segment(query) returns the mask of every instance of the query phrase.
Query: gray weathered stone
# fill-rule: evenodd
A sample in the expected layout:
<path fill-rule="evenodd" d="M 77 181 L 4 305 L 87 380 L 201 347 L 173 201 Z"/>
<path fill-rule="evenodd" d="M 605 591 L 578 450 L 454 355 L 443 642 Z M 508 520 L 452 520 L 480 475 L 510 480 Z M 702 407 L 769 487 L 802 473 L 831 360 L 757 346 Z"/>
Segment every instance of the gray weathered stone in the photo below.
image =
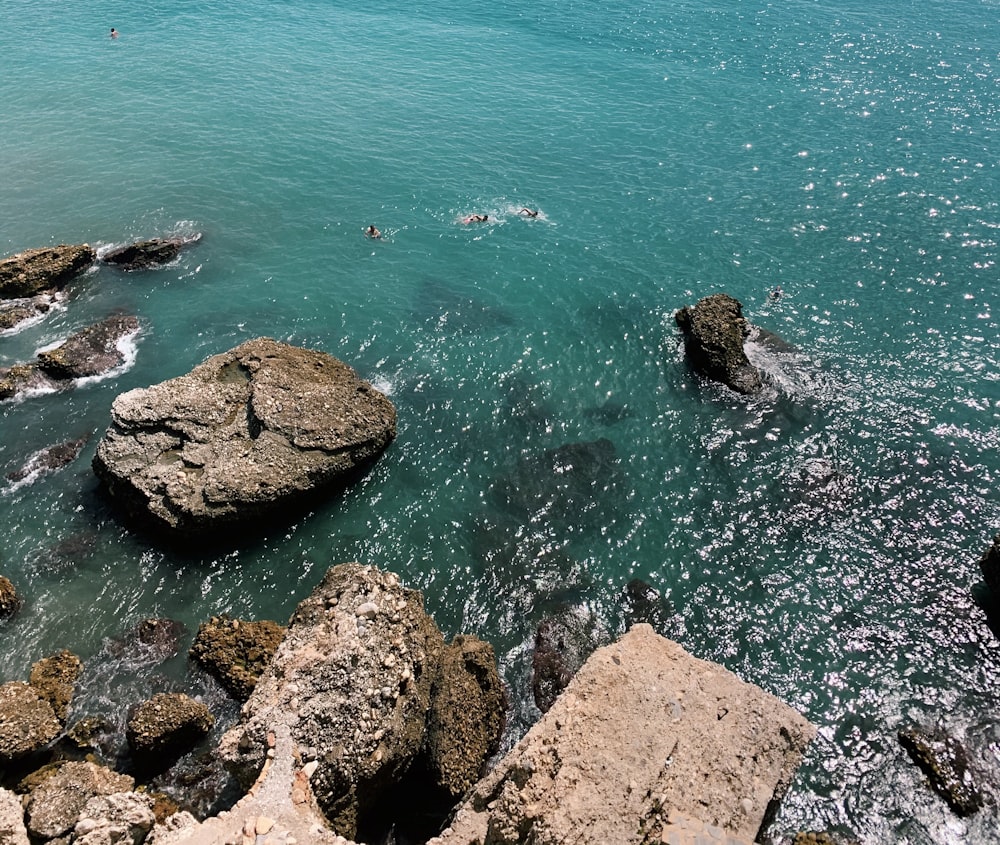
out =
<path fill-rule="evenodd" d="M 617 642 L 595 652 L 549 711 L 489 775 L 475 786 L 443 835 L 430 841 L 436 845 L 468 845 L 474 842 L 509 845 L 526 842 L 547 845 L 569 841 L 582 845 L 621 844 L 662 841 L 678 817 L 692 818 L 712 831 L 753 842 L 770 801 L 784 793 L 815 730 L 801 715 L 758 687 L 745 683 L 723 667 L 692 657 L 676 644 L 657 635 L 648 624 L 638 624 Z"/>
<path fill-rule="evenodd" d="M 153 527 L 172 534 L 205 534 L 224 526 L 254 523 L 286 505 L 297 504 L 321 489 L 344 485 L 384 450 L 396 433 L 396 413 L 392 403 L 345 364 L 324 353 L 294 347 L 266 338 L 258 338 L 207 360 L 185 376 L 120 395 L 113 404 L 111 425 L 98 447 L 93 467 L 110 492 L 132 515 Z"/>
<path fill-rule="evenodd" d="M 78 245 L 63 245 L 27 250 L 0 260 L 0 299 L 30 297 L 40 292 L 59 289 L 80 273 L 92 265 L 96 258 L 96 253 L 88 244 Z"/>
<path fill-rule="evenodd" d="M 43 780 L 31 790 L 26 806 L 27 828 L 32 836 L 41 839 L 50 839 L 66 835 L 72 831 L 88 801 L 96 796 L 130 791 L 134 785 L 134 779 L 90 762 L 68 762 L 61 765 L 56 772 Z"/>
<path fill-rule="evenodd" d="M 24 813 L 20 798 L 17 794 L 0 787 L 0 844 L 5 845 L 30 845 L 24 821 Z"/>
<path fill-rule="evenodd" d="M 154 825 L 155 817 L 153 810 L 154 800 L 150 795 L 130 791 L 96 796 L 86 802 L 74 827 L 74 845 L 140 845 Z"/>
<path fill-rule="evenodd" d="M 73 379 L 101 375 L 123 364 L 126 357 L 118 345 L 122 339 L 137 332 L 140 326 L 135 316 L 116 314 L 75 333 L 59 346 L 41 353 L 37 357 L 39 368 L 50 378 L 63 381 Z"/>
<path fill-rule="evenodd" d="M 684 334 L 687 357 L 693 369 L 708 378 L 723 383 L 739 393 L 750 394 L 758 392 L 762 386 L 760 374 L 750 363 L 744 351 L 744 341 L 750 331 L 747 322 L 743 317 L 741 302 L 726 294 L 715 294 L 700 300 L 694 307 L 685 307 L 676 312 L 675 319 Z"/>

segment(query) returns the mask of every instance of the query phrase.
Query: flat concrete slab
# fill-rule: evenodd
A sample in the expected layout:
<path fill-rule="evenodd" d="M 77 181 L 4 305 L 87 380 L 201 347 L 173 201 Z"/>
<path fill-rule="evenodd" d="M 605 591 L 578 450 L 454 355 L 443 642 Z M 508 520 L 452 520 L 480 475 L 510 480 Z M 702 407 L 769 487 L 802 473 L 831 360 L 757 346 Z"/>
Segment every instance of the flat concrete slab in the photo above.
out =
<path fill-rule="evenodd" d="M 528 841 L 541 845 L 571 841 L 577 845 L 721 842 L 753 843 L 770 802 L 784 794 L 816 729 L 807 720 L 783 702 L 718 665 L 695 658 L 676 643 L 657 635 L 649 625 L 638 624 L 617 642 L 594 653 L 546 715 L 470 793 L 451 825 L 428 845 L 513 845 Z"/>

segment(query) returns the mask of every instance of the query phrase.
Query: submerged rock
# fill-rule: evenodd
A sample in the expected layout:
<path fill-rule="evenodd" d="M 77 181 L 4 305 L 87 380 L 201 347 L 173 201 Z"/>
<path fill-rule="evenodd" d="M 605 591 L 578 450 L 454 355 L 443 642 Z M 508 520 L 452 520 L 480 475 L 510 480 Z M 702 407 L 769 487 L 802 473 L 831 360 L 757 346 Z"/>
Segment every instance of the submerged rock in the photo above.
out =
<path fill-rule="evenodd" d="M 594 650 L 608 641 L 608 634 L 594 614 L 584 606 L 575 606 L 565 608 L 553 615 L 542 620 L 537 627 L 532 662 L 532 678 L 533 694 L 536 705 L 543 713 L 549 710 L 555 701 Z"/>
<path fill-rule="evenodd" d="M 900 729 L 897 735 L 899 742 L 928 778 L 932 787 L 948 804 L 958 816 L 970 816 L 983 806 L 983 794 L 970 768 L 967 752 L 958 740 L 940 731 L 928 732 L 916 727 Z"/>
<path fill-rule="evenodd" d="M 0 764 L 10 763 L 25 757 L 43 748 L 60 734 L 62 726 L 49 702 L 42 697 L 36 689 L 27 683 L 12 681 L 0 686 Z"/>
<path fill-rule="evenodd" d="M 700 300 L 694 307 L 686 306 L 675 313 L 675 319 L 684 336 L 686 353 L 692 368 L 703 376 L 726 385 L 735 391 L 744 394 L 754 394 L 762 388 L 761 374 L 750 363 L 744 351 L 744 341 L 749 333 L 749 327 L 742 315 L 742 303 L 727 294 L 715 294 Z"/>
<path fill-rule="evenodd" d="M 0 620 L 13 616 L 19 610 L 23 603 L 23 600 L 10 580 L 4 576 L 0 576 Z"/>
<path fill-rule="evenodd" d="M 102 257 L 103 262 L 116 265 L 127 271 L 147 269 L 169 263 L 177 257 L 184 246 L 195 243 L 201 239 L 201 233 L 183 237 L 157 238 L 137 242 L 105 253 Z"/>
<path fill-rule="evenodd" d="M 325 489 L 343 487 L 380 455 L 396 434 L 396 413 L 392 403 L 345 364 L 324 353 L 292 347 L 267 338 L 257 338 L 205 361 L 186 375 L 150 387 L 121 394 L 113 403 L 111 425 L 98 447 L 92 466 L 111 494 L 132 516 L 152 527 L 171 534 L 209 534 L 224 526 L 252 524 Z"/>
<path fill-rule="evenodd" d="M 650 584 L 637 577 L 629 581 L 625 589 L 626 628 L 629 628 L 635 624 L 644 623 L 650 624 L 658 634 L 666 636 L 671 629 L 676 627 L 676 616 L 671 602 Z"/>
<path fill-rule="evenodd" d="M 1000 604 L 1000 533 L 994 539 L 990 547 L 980 559 L 979 564 L 983 577 L 991 593 L 994 604 Z"/>
<path fill-rule="evenodd" d="M 189 750 L 207 735 L 214 723 L 214 718 L 206 706 L 182 693 L 160 693 L 141 704 L 128 722 L 126 736 L 136 764 L 145 769 L 158 769 L 165 768 L 178 757 Z"/>
<path fill-rule="evenodd" d="M 246 701 L 284 636 L 286 628 L 270 620 L 255 621 L 236 620 L 225 616 L 215 617 L 200 626 L 189 655 L 207 672 L 217 678 L 231 695 L 239 701 Z"/>
<path fill-rule="evenodd" d="M 59 289 L 94 263 L 97 254 L 88 244 L 77 245 L 64 245 L 28 250 L 0 260 L 0 299 L 6 299 L 30 297 L 40 292 Z"/>
<path fill-rule="evenodd" d="M 74 461 L 90 439 L 88 435 L 83 437 L 46 447 L 34 453 L 22 466 L 6 475 L 8 481 L 16 482 L 21 481 L 33 475 L 39 475 L 59 469 Z"/>
<path fill-rule="evenodd" d="M 35 663 L 30 672 L 29 683 L 43 699 L 49 702 L 56 717 L 61 722 L 65 722 L 74 692 L 76 682 L 82 671 L 82 663 L 79 657 L 65 649 L 60 652 Z"/>
<path fill-rule="evenodd" d="M 11 301 L 0 301 L 0 332 L 12 330 L 30 321 L 39 319 L 49 313 L 56 298 L 55 294 L 40 294 L 35 296 Z"/>

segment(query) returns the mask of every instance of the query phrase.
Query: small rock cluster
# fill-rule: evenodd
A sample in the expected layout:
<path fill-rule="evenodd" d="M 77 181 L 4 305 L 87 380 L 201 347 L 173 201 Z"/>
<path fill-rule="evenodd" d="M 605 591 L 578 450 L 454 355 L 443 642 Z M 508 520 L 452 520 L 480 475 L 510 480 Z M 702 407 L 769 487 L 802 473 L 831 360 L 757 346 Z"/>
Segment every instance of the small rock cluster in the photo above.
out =
<path fill-rule="evenodd" d="M 684 336 L 687 357 L 694 370 L 709 379 L 723 383 L 738 393 L 747 394 L 757 393 L 762 388 L 762 379 L 757 369 L 751 365 L 744 351 L 744 341 L 751 331 L 742 313 L 742 303 L 727 294 L 720 293 L 703 298 L 694 307 L 684 307 L 675 313 L 675 319 Z"/>

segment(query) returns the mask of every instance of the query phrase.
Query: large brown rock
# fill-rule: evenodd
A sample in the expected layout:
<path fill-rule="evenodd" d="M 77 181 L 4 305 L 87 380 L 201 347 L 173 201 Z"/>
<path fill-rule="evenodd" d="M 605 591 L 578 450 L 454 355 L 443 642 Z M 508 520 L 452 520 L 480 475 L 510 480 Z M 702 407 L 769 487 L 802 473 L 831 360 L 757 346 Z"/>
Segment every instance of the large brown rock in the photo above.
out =
<path fill-rule="evenodd" d="M 763 384 L 758 370 L 750 364 L 744 351 L 744 341 L 751 329 L 742 314 L 742 303 L 727 294 L 715 294 L 702 299 L 693 307 L 686 306 L 675 313 L 675 319 L 684 336 L 687 356 L 693 369 L 708 378 L 723 383 L 738 393 L 749 394 L 758 392 Z"/>
<path fill-rule="evenodd" d="M 724 841 L 727 836 L 750 843 L 756 838 L 769 804 L 784 793 L 815 730 L 800 714 L 763 690 L 744 682 L 723 667 L 692 657 L 675 643 L 657 635 L 648 624 L 638 624 L 617 642 L 595 652 L 546 714 L 490 774 L 474 787 L 447 830 L 430 842 L 436 845 L 470 845 L 475 842 L 499 845 L 574 843 L 585 845 L 687 841 L 688 832 L 699 826 L 706 831 L 704 841 Z"/>
<path fill-rule="evenodd" d="M 130 315 L 116 314 L 71 335 L 64 343 L 53 349 L 40 353 L 37 357 L 39 368 L 49 377 L 59 380 L 67 380 L 104 374 L 125 362 L 125 355 L 119 346 L 122 339 L 137 332 L 139 325 L 137 318 Z"/>
<path fill-rule="evenodd" d="M 182 693 L 161 693 L 140 704 L 128 722 L 126 736 L 135 761 L 142 768 L 164 768 L 177 757 L 186 752 L 207 735 L 214 723 L 214 719 L 207 706 Z"/>
<path fill-rule="evenodd" d="M 396 434 L 396 413 L 392 403 L 345 364 L 324 353 L 299 348 L 261 337 L 208 359 L 184 376 L 118 396 L 113 404 L 111 425 L 98 447 L 92 466 L 111 494 L 133 517 L 170 534 L 204 534 L 225 526 L 253 524 L 285 506 L 297 504 L 322 489 L 344 486 L 386 448 Z"/>
<path fill-rule="evenodd" d="M 88 244 L 76 245 L 64 245 L 28 250 L 0 260 L 0 299 L 30 297 L 42 291 L 59 289 L 80 273 L 92 265 L 96 258 L 96 253 Z"/>
<path fill-rule="evenodd" d="M 134 785 L 134 779 L 90 762 L 68 762 L 61 765 L 51 774 L 40 781 L 31 791 L 26 804 L 27 828 L 33 838 L 44 840 L 64 836 L 72 831 L 89 800 L 94 797 L 130 791 Z"/>
<path fill-rule="evenodd" d="M 65 722 L 74 692 L 76 682 L 82 672 L 82 663 L 78 656 L 65 649 L 56 654 L 39 661 L 32 666 L 29 678 L 30 684 L 42 698 L 49 702 L 57 719 L 61 722 Z"/>
<path fill-rule="evenodd" d="M 13 584 L 6 576 L 0 576 L 0 619 L 8 618 L 16 613 L 22 605 L 23 601 Z"/>
<path fill-rule="evenodd" d="M 251 695 L 259 677 L 266 667 L 285 634 L 285 628 L 270 620 L 252 621 L 236 620 L 223 615 L 201 625 L 189 654 L 200 666 L 216 678 L 237 700 L 244 701 Z"/>
<path fill-rule="evenodd" d="M 13 762 L 43 748 L 60 733 L 62 726 L 49 703 L 30 685 L 16 680 L 0 686 L 0 764 Z"/>

